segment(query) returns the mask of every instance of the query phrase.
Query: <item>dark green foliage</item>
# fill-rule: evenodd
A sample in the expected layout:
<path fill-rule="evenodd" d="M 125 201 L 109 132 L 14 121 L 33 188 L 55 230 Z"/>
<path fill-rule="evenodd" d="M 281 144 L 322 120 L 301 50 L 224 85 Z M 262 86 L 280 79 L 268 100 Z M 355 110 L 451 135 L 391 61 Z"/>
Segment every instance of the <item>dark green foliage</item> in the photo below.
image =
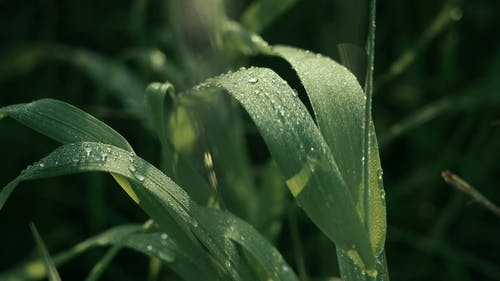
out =
<path fill-rule="evenodd" d="M 353 99 L 343 100 L 342 75 L 331 76 L 325 69 L 345 69 L 334 63 L 323 69 L 314 61 L 318 52 L 339 61 L 352 71 L 364 87 L 365 54 L 369 9 L 368 1 L 278 1 L 195 0 L 82 1 L 0 1 L 0 106 L 4 115 L 0 123 L 1 155 L 0 186 L 4 186 L 32 164 L 9 188 L 25 177 L 45 178 L 24 183 L 5 201 L 10 192 L 4 190 L 0 199 L 0 280 L 40 279 L 46 274 L 44 263 L 52 259 L 63 280 L 147 280 L 172 280 L 223 279 L 264 280 L 269 277 L 295 280 L 294 271 L 303 280 L 324 280 L 340 274 L 330 238 L 336 242 L 344 277 L 362 275 L 348 257 L 344 231 L 350 234 L 365 261 L 370 249 L 375 249 L 379 273 L 386 259 L 392 280 L 500 280 L 498 218 L 445 184 L 440 175 L 443 170 L 452 169 L 496 205 L 500 202 L 498 194 L 500 147 L 500 51 L 499 1 L 378 1 L 372 120 L 365 113 L 362 90 L 349 73 Z M 296 98 L 283 102 L 284 114 L 307 116 L 285 125 L 281 138 L 272 139 L 270 119 L 274 104 L 263 102 L 255 110 L 265 110 L 261 123 L 238 95 L 255 89 L 245 88 L 252 73 L 269 90 L 298 93 Z M 290 196 L 285 182 L 307 167 L 315 171 L 311 180 L 330 192 Z M 136 174 L 119 161 L 128 159 L 131 152 L 148 184 L 154 178 L 169 182 L 144 191 Z M 37 226 L 50 255 L 40 259 L 27 225 L 32 220 Z M 378 201 L 365 200 L 365 183 L 381 187 L 379 167 L 383 166 L 385 193 L 380 192 Z M 84 157 L 89 146 L 96 161 L 74 163 L 70 155 L 65 165 L 57 153 L 66 149 Z M 315 202 L 330 199 L 330 210 L 344 210 L 346 221 L 331 221 L 332 214 L 321 209 L 314 214 Z M 293 138 L 307 131 L 305 147 L 328 147 L 322 157 L 310 157 Z M 105 173 L 113 172 L 126 191 L 139 197 L 140 207 Z M 66 145 L 61 146 L 15 123 L 12 118 Z M 232 97 L 212 92 L 214 86 L 222 86 L 243 103 L 244 109 Z M 330 196 L 334 193 L 352 194 L 353 201 L 337 202 Z M 234 71 L 191 91 L 191 87 L 229 70 Z M 285 88 L 270 86 L 271 76 L 288 81 Z M 41 172 L 39 164 L 57 162 L 61 167 Z M 101 166 L 102 154 L 110 149 L 123 160 L 105 156 L 107 164 Z M 385 229 L 370 229 L 385 224 L 385 203 L 387 207 L 387 240 L 383 251 Z M 269 47 L 261 38 L 273 45 L 282 44 L 312 51 L 307 53 L 286 47 Z M 352 139 L 367 130 L 370 139 Z M 253 65 L 273 69 L 273 74 L 262 68 L 238 69 Z M 35 101 L 27 111 L 17 104 Z M 82 115 L 69 103 L 95 116 Z M 357 207 L 357 215 L 345 209 L 353 204 Z M 158 198 L 168 199 L 171 204 L 158 204 Z M 44 111 L 39 109 L 48 104 L 55 110 Z M 34 162 L 48 155 L 50 162 Z M 76 174 L 46 179 L 48 175 Z M 307 211 L 296 211 L 296 201 Z M 381 166 L 378 159 L 377 136 L 380 147 Z M 139 225 L 150 218 L 158 222 Z M 155 271 L 158 262 L 166 265 Z M 362 149 L 368 143 L 369 155 Z M 327 180 L 316 175 L 329 174 Z M 280 96 L 270 96 L 281 102 Z"/>

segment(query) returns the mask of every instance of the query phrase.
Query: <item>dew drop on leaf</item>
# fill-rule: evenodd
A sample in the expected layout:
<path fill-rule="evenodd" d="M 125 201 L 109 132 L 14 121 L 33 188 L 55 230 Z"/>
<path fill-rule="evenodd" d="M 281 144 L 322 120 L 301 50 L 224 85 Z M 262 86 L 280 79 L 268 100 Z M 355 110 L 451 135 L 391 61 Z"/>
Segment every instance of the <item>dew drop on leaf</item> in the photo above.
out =
<path fill-rule="evenodd" d="M 140 181 L 141 181 L 141 182 L 145 180 L 145 177 L 143 175 L 139 174 L 135 173 L 137 174 L 134 174 L 135 178 Z"/>
<path fill-rule="evenodd" d="M 84 148 L 84 149 L 86 153 L 87 158 L 89 155 L 90 157 L 90 155 L 92 151 L 92 147 L 88 146 Z"/>
<path fill-rule="evenodd" d="M 161 250 L 158 254 L 160 259 L 161 259 L 167 262 L 173 262 L 175 261 L 175 257 L 174 253 L 169 253 L 162 251 Z"/>
<path fill-rule="evenodd" d="M 248 82 L 252 84 L 254 84 L 258 82 L 258 79 L 254 77 L 252 77 L 248 79 Z"/>
<path fill-rule="evenodd" d="M 101 159 L 102 161 L 106 161 L 109 154 L 105 152 L 104 152 L 102 153 L 101 154 Z"/>
<path fill-rule="evenodd" d="M 130 170 L 133 174 L 136 170 L 135 166 L 131 164 L 130 166 L 129 164 L 128 170 L 129 168 L 129 172 Z"/>
<path fill-rule="evenodd" d="M 377 172 L 377 177 L 379 181 L 382 181 L 383 177 L 383 172 L 380 168 Z"/>

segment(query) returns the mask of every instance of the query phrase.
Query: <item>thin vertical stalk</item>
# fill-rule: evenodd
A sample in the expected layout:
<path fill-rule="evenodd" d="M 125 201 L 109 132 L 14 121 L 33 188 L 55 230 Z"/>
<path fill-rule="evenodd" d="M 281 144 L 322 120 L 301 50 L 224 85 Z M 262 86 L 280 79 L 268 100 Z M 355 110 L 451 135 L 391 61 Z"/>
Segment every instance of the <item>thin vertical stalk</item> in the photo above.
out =
<path fill-rule="evenodd" d="M 302 248 L 303 248 L 299 231 L 298 224 L 297 215 L 297 211 L 298 211 L 296 206 L 294 206 L 288 215 L 288 219 L 290 226 L 290 232 L 295 259 L 295 261 L 300 280 L 305 281 L 309 281 L 309 279 L 306 268 L 304 260 L 304 256 Z"/>
<path fill-rule="evenodd" d="M 370 197 L 370 183 L 369 179 L 370 167 L 370 155 L 369 151 L 370 145 L 370 126 L 372 105 L 373 85 L 374 60 L 375 42 L 375 28 L 376 6 L 376 0 L 370 0 L 370 5 L 368 35 L 366 44 L 367 60 L 367 67 L 365 83 L 365 88 L 366 102 L 364 124 L 364 130 L 363 169 L 364 187 L 363 185 L 364 193 L 364 208 L 365 228 L 368 232 L 370 228 Z"/>

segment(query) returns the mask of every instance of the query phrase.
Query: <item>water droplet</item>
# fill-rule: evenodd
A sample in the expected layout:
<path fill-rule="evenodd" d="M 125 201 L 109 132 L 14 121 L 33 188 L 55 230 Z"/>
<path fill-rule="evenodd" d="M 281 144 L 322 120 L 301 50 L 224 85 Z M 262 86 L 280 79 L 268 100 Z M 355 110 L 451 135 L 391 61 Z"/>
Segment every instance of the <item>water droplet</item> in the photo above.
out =
<path fill-rule="evenodd" d="M 159 258 L 167 262 L 174 262 L 175 260 L 175 254 L 170 252 L 160 251 L 158 254 Z"/>
<path fill-rule="evenodd" d="M 377 177 L 379 181 L 382 181 L 383 177 L 383 173 L 382 169 L 379 169 L 377 172 Z"/>
<path fill-rule="evenodd" d="M 45 166 L 45 164 L 43 163 L 39 163 L 39 167 L 42 168 L 46 167 Z"/>
<path fill-rule="evenodd" d="M 288 272 L 289 271 L 289 267 L 285 265 L 284 266 L 283 264 L 282 269 L 284 272 Z"/>
<path fill-rule="evenodd" d="M 168 234 L 167 233 L 163 233 L 159 236 L 162 237 L 160 238 L 164 240 L 168 238 Z"/>
<path fill-rule="evenodd" d="M 136 170 L 136 169 L 134 165 L 130 164 L 128 168 L 130 172 L 131 171 L 133 174 Z"/>
<path fill-rule="evenodd" d="M 382 200 L 385 200 L 385 193 L 384 189 L 381 189 L 380 193 L 382 194 L 380 196 Z"/>
<path fill-rule="evenodd" d="M 248 79 L 248 82 L 252 84 L 254 84 L 258 82 L 258 79 L 254 77 L 252 77 Z"/>
<path fill-rule="evenodd" d="M 101 154 L 101 159 L 102 161 L 106 161 L 109 154 L 105 152 L 104 152 L 102 153 Z"/>
<path fill-rule="evenodd" d="M 241 241 L 245 241 L 245 237 L 243 236 L 240 237 Z"/>
<path fill-rule="evenodd" d="M 147 245 L 147 249 L 148 251 L 152 251 L 153 249 L 152 245 Z"/>
<path fill-rule="evenodd" d="M 365 161 L 365 157 L 363 156 L 362 155 L 361 161 L 364 162 Z"/>
<path fill-rule="evenodd" d="M 92 151 L 92 147 L 88 146 L 84 148 L 85 152 L 86 152 L 86 156 L 89 157 Z"/>
<path fill-rule="evenodd" d="M 229 268 L 231 267 L 231 263 L 228 259 L 225 263 L 226 267 Z"/>
<path fill-rule="evenodd" d="M 276 79 L 272 78 L 271 82 L 274 84 L 275 82 L 276 84 Z"/>
<path fill-rule="evenodd" d="M 196 220 L 193 220 L 192 223 L 193 227 L 196 227 L 194 228 L 198 227 L 199 224 L 198 223 Z"/>
<path fill-rule="evenodd" d="M 142 175 L 136 173 L 135 175 L 134 173 L 134 175 L 137 180 L 141 181 L 141 182 L 145 180 L 145 177 Z"/>
<path fill-rule="evenodd" d="M 281 84 L 284 85 L 288 84 L 287 83 L 285 80 L 281 80 Z"/>
<path fill-rule="evenodd" d="M 55 165 L 58 165 L 59 163 L 59 161 L 55 161 Z"/>

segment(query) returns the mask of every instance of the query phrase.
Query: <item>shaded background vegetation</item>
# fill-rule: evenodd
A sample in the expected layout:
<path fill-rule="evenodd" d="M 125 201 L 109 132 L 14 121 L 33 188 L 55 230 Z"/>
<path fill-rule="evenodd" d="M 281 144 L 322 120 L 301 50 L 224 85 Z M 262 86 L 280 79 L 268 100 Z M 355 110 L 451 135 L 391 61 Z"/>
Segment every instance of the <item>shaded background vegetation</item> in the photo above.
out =
<path fill-rule="evenodd" d="M 391 278 L 395 280 L 500 280 L 499 252 L 500 234 L 499 219 L 444 183 L 440 176 L 442 170 L 451 169 L 466 179 L 493 201 L 499 203 L 500 154 L 500 2 L 492 0 L 466 1 L 391 1 L 378 2 L 377 33 L 373 114 L 380 144 L 388 211 L 387 253 Z M 250 1 L 152 0 L 118 1 L 0 1 L 0 105 L 32 101 L 44 97 L 57 98 L 78 106 L 108 123 L 127 138 L 139 154 L 153 163 L 159 162 L 159 144 L 144 125 L 140 104 L 145 86 L 152 81 L 171 81 L 180 92 L 211 76 L 247 65 L 271 66 L 301 92 L 300 84 L 286 64 L 280 61 L 258 56 L 246 56 L 247 50 L 230 37 L 221 36 L 215 29 L 224 9 L 230 19 L 239 20 Z M 27 223 L 34 220 L 52 252 L 66 248 L 113 225 L 130 222 L 143 222 L 147 217 L 116 186 L 110 178 L 100 174 L 94 174 L 35 181 L 18 190 L 0 214 L 0 271 L 8 269 L 33 252 L 34 245 Z M 321 1 L 292 1 L 287 9 L 261 30 L 262 37 L 271 44 L 287 44 L 339 58 L 338 43 L 350 43 L 364 47 L 367 23 L 367 2 L 361 1 Z M 51 151 L 57 144 L 32 132 L 9 119 L 0 121 L 1 185 L 5 184 L 27 165 Z M 302 213 L 298 212 L 298 224 L 307 270 L 314 280 L 337 275 L 334 247 Z M 147 273 L 148 259 L 130 251 L 124 251 L 110 267 L 105 280 L 143 280 Z M 278 219 L 282 225 L 272 238 L 291 265 L 296 265 L 290 237 L 294 210 L 291 197 L 283 190 L 286 198 Z M 257 175 L 268 160 L 267 150 L 248 118 L 244 117 L 246 145 Z M 92 266 L 103 250 L 93 250 L 60 269 L 65 280 L 79 280 Z"/>

